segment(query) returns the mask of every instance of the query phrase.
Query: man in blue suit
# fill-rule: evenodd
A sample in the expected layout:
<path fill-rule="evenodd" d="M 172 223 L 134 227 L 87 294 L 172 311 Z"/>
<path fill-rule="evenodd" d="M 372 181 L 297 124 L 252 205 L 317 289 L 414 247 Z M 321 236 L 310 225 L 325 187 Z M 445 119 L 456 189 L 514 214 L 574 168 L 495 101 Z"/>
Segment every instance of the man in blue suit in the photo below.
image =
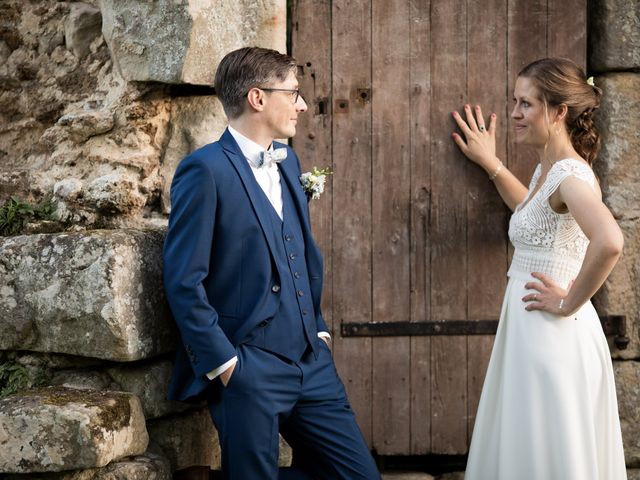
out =
<path fill-rule="evenodd" d="M 223 476 L 231 480 L 278 479 L 278 432 L 282 434 L 294 451 L 295 478 L 373 480 L 381 478 L 359 429 L 331 357 L 330 335 L 320 312 L 323 273 L 322 258 L 310 231 L 307 197 L 300 182 L 300 162 L 291 148 L 274 140 L 295 135 L 297 116 L 308 108 L 299 94 L 295 59 L 275 51 L 256 47 L 236 50 L 223 57 L 215 77 L 215 89 L 230 122 L 221 139 L 188 155 L 176 169 L 171 190 L 172 207 L 164 251 L 164 279 L 167 296 L 182 337 L 168 396 L 176 400 L 206 399 L 221 442 Z"/>

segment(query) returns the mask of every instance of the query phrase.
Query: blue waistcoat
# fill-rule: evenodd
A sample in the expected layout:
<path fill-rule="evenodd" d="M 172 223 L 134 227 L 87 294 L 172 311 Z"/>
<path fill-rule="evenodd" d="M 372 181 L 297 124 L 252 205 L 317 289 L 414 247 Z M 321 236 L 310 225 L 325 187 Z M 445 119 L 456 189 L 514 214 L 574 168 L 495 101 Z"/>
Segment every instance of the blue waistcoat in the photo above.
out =
<path fill-rule="evenodd" d="M 297 362 L 309 347 L 315 349 L 318 340 L 317 330 L 305 257 L 305 245 L 300 221 L 286 181 L 281 181 L 283 206 L 283 220 L 279 217 L 266 195 L 261 196 L 268 205 L 271 230 L 269 234 L 273 236 L 276 248 L 273 254 L 276 269 L 279 274 L 279 283 L 273 283 L 272 293 L 280 296 L 280 304 L 275 316 L 262 322 L 250 335 L 250 339 L 246 343 L 271 351 Z"/>

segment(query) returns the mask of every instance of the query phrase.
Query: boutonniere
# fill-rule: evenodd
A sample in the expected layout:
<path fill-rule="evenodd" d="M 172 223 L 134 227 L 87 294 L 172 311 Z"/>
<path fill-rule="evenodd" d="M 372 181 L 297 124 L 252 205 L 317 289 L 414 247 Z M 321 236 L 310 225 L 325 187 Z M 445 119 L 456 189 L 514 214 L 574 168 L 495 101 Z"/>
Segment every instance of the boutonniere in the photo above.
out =
<path fill-rule="evenodd" d="M 314 199 L 318 199 L 323 192 L 327 175 L 331 175 L 333 173 L 330 167 L 319 169 L 315 166 L 311 172 L 304 173 L 299 177 L 304 191 L 309 198 Z"/>

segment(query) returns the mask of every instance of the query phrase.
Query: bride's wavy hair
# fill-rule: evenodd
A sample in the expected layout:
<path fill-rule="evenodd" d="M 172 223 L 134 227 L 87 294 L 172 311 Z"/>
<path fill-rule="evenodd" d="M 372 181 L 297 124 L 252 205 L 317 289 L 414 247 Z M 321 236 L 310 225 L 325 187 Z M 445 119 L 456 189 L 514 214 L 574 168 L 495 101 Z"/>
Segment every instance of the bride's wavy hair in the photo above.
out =
<path fill-rule="evenodd" d="M 594 118 L 594 112 L 600 105 L 601 89 L 588 83 L 584 71 L 571 60 L 562 58 L 543 58 L 529 64 L 520 71 L 518 76 L 529 78 L 537 88 L 541 96 L 540 100 L 545 104 L 545 111 L 547 105 L 555 107 L 565 104 L 567 106 L 566 125 L 574 149 L 591 165 L 600 151 L 600 135 L 595 125 Z"/>

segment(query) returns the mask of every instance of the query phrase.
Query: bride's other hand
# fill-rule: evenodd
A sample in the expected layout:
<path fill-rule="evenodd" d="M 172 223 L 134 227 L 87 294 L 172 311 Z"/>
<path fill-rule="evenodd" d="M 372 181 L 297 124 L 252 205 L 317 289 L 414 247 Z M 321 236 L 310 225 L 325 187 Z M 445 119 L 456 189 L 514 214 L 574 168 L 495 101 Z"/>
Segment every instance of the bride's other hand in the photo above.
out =
<path fill-rule="evenodd" d="M 464 139 L 457 133 L 452 134 L 453 139 L 465 156 L 483 168 L 489 173 L 495 166 L 499 161 L 496 157 L 496 142 L 495 138 L 497 118 L 493 112 L 487 129 L 480 105 L 475 105 L 475 117 L 470 105 L 464 105 L 466 120 L 456 111 L 452 112 L 453 117 L 464 135 Z"/>
<path fill-rule="evenodd" d="M 575 312 L 570 312 L 563 308 L 563 300 L 568 294 L 573 282 L 572 280 L 566 290 L 558 285 L 548 276 L 538 272 L 534 272 L 530 274 L 543 283 L 533 282 L 529 282 L 525 284 L 525 289 L 535 290 L 537 292 L 525 295 L 522 299 L 525 302 L 530 302 L 524 307 L 528 311 L 539 310 L 546 311 L 552 314 L 565 317 L 570 315 Z"/>

